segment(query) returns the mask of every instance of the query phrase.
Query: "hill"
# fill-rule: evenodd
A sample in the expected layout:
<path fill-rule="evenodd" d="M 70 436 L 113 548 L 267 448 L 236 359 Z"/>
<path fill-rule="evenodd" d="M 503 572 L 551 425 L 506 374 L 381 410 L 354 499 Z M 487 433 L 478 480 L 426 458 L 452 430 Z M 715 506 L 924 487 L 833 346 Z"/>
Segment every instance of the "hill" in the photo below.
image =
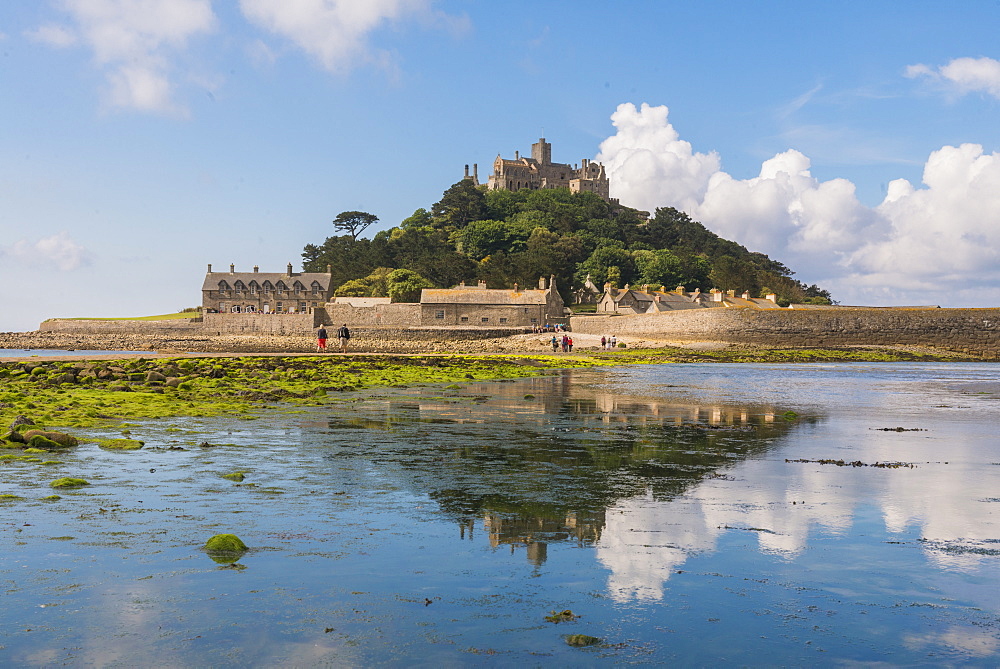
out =
<path fill-rule="evenodd" d="M 534 285 L 540 277 L 554 275 L 567 303 L 571 303 L 573 290 L 582 286 L 588 275 L 599 288 L 606 283 L 657 286 L 748 291 L 755 296 L 773 291 L 781 303 L 798 302 L 830 303 L 830 293 L 814 285 L 808 286 L 793 278 L 794 272 L 780 262 L 722 238 L 674 208 L 658 208 L 654 215 L 609 203 L 593 193 L 573 193 L 567 188 L 493 192 L 464 179 L 447 189 L 429 211 L 422 208 L 395 227 L 378 233 L 372 239 L 358 238 L 357 229 L 337 221 L 364 219 L 369 225 L 377 219 L 363 212 L 345 212 L 336 218 L 335 228 L 348 234 L 331 236 L 319 245 L 308 244 L 302 253 L 304 271 L 322 271 L 331 264 L 338 295 L 391 295 L 409 298 L 425 286 L 447 287 L 463 281 L 484 280 L 491 286 Z"/>

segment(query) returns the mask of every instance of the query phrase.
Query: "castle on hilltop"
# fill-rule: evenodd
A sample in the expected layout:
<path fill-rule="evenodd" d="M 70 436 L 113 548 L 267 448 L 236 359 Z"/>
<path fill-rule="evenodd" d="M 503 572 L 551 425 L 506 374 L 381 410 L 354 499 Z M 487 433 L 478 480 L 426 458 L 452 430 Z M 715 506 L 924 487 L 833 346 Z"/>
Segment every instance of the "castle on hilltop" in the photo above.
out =
<path fill-rule="evenodd" d="M 523 157 L 516 151 L 514 160 L 504 159 L 498 154 L 493 164 L 493 173 L 489 176 L 487 186 L 488 190 L 501 190 L 518 191 L 524 189 L 569 188 L 573 192 L 593 192 L 607 201 L 617 203 L 609 197 L 609 182 L 603 165 L 583 158 L 579 166 L 552 162 L 551 157 L 551 144 L 541 137 L 538 142 L 532 145 L 532 158 Z M 474 164 L 472 175 L 467 164 L 464 178 L 472 181 L 475 185 L 479 185 L 478 166 Z"/>

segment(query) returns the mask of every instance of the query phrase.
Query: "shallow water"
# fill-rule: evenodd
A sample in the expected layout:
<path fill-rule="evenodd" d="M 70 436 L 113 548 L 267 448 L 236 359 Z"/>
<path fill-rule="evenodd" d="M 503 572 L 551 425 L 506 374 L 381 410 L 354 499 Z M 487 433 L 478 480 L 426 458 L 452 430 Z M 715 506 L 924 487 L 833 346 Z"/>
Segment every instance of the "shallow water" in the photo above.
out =
<path fill-rule="evenodd" d="M 0 664 L 189 666 L 302 665 L 369 666 L 708 664 L 786 665 L 871 663 L 993 666 L 1000 662 L 1000 442 L 995 427 L 1000 406 L 1000 366 L 976 364 L 856 364 L 823 365 L 669 365 L 581 371 L 504 383 L 468 383 L 460 389 L 417 387 L 343 396 L 336 407 L 279 409 L 256 419 L 164 419 L 125 427 L 148 446 L 136 452 L 107 452 L 90 443 L 54 458 L 62 464 L 0 461 L 0 493 L 22 497 L 0 503 L 0 647 Z M 252 548 L 233 565 L 218 565 L 201 548 L 208 536 L 233 531 Z M 84 477 L 92 484 L 44 502 L 49 481 L 62 476 Z M 564 638 L 577 633 L 599 637 L 600 645 L 572 648 Z M 578 618 L 554 624 L 544 617 L 568 609 Z M 234 470 L 247 472 L 241 484 L 221 477 Z"/>

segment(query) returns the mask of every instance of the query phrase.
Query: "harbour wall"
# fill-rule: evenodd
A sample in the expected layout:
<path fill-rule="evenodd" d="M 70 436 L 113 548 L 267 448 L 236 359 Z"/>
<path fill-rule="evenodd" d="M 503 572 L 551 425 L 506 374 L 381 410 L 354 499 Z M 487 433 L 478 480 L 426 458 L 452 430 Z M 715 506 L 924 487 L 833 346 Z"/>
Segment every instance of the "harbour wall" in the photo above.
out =
<path fill-rule="evenodd" d="M 635 336 L 668 341 L 712 341 L 796 347 L 867 345 L 899 345 L 926 346 L 993 359 L 1000 359 L 1000 309 L 925 309 L 845 308 L 806 310 L 769 310 L 714 308 L 652 314 L 575 316 L 571 318 L 571 329 L 576 332 L 600 335 Z"/>

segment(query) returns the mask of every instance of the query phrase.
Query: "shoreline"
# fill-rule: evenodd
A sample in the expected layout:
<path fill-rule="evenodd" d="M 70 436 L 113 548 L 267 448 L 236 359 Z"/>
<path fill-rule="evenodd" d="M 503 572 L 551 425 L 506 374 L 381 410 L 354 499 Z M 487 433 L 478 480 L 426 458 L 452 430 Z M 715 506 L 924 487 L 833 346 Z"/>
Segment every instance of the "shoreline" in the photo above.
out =
<path fill-rule="evenodd" d="M 626 336 L 616 337 L 625 347 L 614 350 L 602 350 L 598 334 L 570 333 L 574 341 L 573 353 L 553 352 L 550 343 L 552 333 L 519 334 L 489 339 L 453 339 L 397 340 L 373 337 L 368 334 L 352 338 L 347 354 L 340 353 L 335 344 L 325 353 L 317 353 L 314 339 L 307 336 L 268 335 L 179 335 L 67 334 L 35 331 L 23 333 L 0 333 L 0 349 L 22 349 L 64 350 L 66 355 L 24 356 L 4 356 L 0 351 L 0 361 L 9 362 L 42 358 L 53 361 L 184 358 L 218 358 L 248 356 L 288 356 L 327 355 L 331 356 L 514 355 L 544 356 L 554 358 L 577 356 L 608 358 L 626 364 L 640 362 L 741 362 L 848 361 L 888 362 L 895 361 L 988 362 L 983 357 L 924 346 L 905 345 L 825 346 L 812 347 L 780 346 L 714 341 L 675 341 Z M 87 355 L 74 353 L 76 349 L 90 351 Z M 146 351 L 139 353 L 124 353 L 120 351 Z M 93 354 L 104 349 L 108 354 Z"/>

